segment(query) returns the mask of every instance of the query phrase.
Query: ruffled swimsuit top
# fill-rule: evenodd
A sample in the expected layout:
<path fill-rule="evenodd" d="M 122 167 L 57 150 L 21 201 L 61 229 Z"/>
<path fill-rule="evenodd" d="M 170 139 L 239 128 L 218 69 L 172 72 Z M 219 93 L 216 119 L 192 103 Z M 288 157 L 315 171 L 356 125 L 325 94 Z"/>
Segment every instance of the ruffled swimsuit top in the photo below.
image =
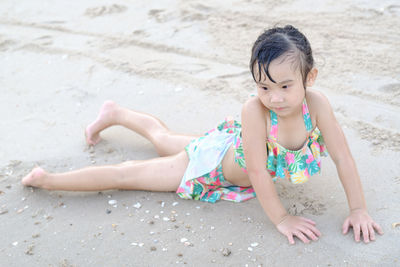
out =
<path fill-rule="evenodd" d="M 313 129 L 312 123 L 306 101 L 305 98 L 302 105 L 302 113 L 306 129 L 308 133 L 308 137 L 302 148 L 298 150 L 288 150 L 277 142 L 278 124 L 278 120 L 277 115 L 274 111 L 270 110 L 271 125 L 271 129 L 266 143 L 268 154 L 266 166 L 274 181 L 278 178 L 285 178 L 296 184 L 300 184 L 305 182 L 314 174 L 320 172 L 321 164 L 321 156 L 326 156 L 327 154 L 323 138 L 318 128 Z M 235 147 L 235 160 L 242 168 L 247 173 L 244 157 L 241 138 L 236 138 Z"/>

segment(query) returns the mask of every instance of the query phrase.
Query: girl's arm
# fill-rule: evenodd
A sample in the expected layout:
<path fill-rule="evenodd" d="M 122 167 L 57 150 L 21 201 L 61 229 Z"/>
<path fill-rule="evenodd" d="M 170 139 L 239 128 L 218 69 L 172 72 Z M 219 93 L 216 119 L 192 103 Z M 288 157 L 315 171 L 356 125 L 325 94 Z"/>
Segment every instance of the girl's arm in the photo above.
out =
<path fill-rule="evenodd" d="M 317 126 L 321 132 L 330 155 L 336 166 L 339 177 L 345 191 L 350 211 L 350 215 L 345 221 L 342 228 L 344 234 L 347 234 L 350 224 L 353 228 L 354 234 L 357 243 L 360 239 L 360 230 L 364 238 L 364 242 L 368 242 L 375 239 L 374 228 L 381 234 L 383 233 L 379 225 L 372 220 L 368 214 L 365 200 L 359 175 L 356 166 L 345 137 L 342 130 L 335 117 L 330 104 L 326 97 L 321 93 L 313 91 L 313 93 L 309 94 L 317 115 L 316 120 Z"/>
<path fill-rule="evenodd" d="M 321 235 L 319 231 L 314 227 L 315 223 L 308 219 L 301 217 L 288 215 L 279 198 L 271 177 L 266 168 L 267 152 L 266 145 L 267 129 L 265 117 L 265 108 L 261 103 L 257 97 L 253 97 L 244 104 L 242 111 L 242 135 L 246 166 L 251 183 L 256 193 L 258 199 L 262 207 L 269 218 L 282 234 L 286 235 L 290 243 L 294 244 L 293 236 L 295 235 L 305 243 L 309 243 L 309 239 L 306 236 L 313 240 L 318 240 L 317 236 Z"/>

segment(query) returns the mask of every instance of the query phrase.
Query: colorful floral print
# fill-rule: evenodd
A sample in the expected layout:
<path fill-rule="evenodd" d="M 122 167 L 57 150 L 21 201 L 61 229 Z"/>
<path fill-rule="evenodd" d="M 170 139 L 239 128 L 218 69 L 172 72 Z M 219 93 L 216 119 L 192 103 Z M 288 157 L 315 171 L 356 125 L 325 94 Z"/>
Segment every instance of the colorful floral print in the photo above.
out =
<path fill-rule="evenodd" d="M 326 155 L 325 147 L 321 133 L 317 128 L 313 130 L 312 124 L 308 108 L 304 98 L 302 109 L 306 129 L 309 133 L 308 140 L 301 149 L 294 151 L 284 148 L 277 142 L 278 124 L 278 119 L 275 112 L 270 111 L 271 121 L 271 130 L 266 144 L 268 152 L 266 166 L 274 182 L 279 178 L 284 178 L 288 179 L 295 184 L 300 184 L 306 182 L 310 176 L 320 172 L 321 162 L 321 157 Z M 233 185 L 224 179 L 222 171 L 221 160 L 212 164 L 217 167 L 210 172 L 203 174 L 199 177 L 186 177 L 186 171 L 185 176 L 176 192 L 180 197 L 188 199 L 194 199 L 213 203 L 220 199 L 238 202 L 244 201 L 256 197 L 255 193 L 252 187 L 242 187 Z M 206 141 L 209 147 L 218 146 L 223 147 L 225 152 L 232 144 L 235 152 L 235 160 L 247 174 L 242 144 L 241 129 L 241 124 L 231 118 L 227 118 L 215 128 L 206 133 L 204 136 L 192 141 L 186 148 L 190 160 L 199 160 L 198 164 L 203 164 L 210 155 L 199 155 L 193 156 L 202 142 Z M 217 139 L 212 136 L 219 136 L 224 135 L 228 137 L 223 140 L 224 144 L 214 143 Z"/>

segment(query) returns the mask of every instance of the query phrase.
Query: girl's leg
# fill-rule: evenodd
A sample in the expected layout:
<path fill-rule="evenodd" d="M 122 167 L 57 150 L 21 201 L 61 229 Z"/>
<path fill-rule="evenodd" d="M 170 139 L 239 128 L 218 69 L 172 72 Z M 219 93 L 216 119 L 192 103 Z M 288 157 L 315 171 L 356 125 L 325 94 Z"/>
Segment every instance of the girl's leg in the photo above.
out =
<path fill-rule="evenodd" d="M 119 106 L 114 101 L 105 101 L 96 120 L 87 127 L 85 132 L 86 136 L 86 140 L 89 145 L 95 145 L 101 140 L 99 135 L 102 130 L 114 125 L 120 125 L 132 130 L 146 138 L 155 146 L 157 153 L 161 156 L 166 156 L 173 155 L 182 151 L 187 144 L 192 140 L 200 136 L 192 135 L 183 135 L 174 133 L 169 130 L 163 122 L 151 115 L 130 110 Z"/>
<path fill-rule="evenodd" d="M 159 191 L 176 191 L 184 174 L 189 161 L 186 151 L 181 152 L 172 156 L 139 161 L 129 161 L 118 165 L 100 166 L 89 167 L 74 171 L 62 173 L 48 173 L 38 167 L 34 169 L 26 176 L 22 180 L 22 185 L 38 187 L 50 190 L 75 191 L 96 191 L 117 189 L 136 190 Z"/>

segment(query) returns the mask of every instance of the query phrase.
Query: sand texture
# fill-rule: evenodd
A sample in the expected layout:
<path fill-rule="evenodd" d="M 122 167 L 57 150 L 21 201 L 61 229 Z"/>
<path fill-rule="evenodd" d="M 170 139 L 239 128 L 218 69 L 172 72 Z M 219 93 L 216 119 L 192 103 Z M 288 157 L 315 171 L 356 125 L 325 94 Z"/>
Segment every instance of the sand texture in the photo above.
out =
<path fill-rule="evenodd" d="M 391 227 L 400 221 L 400 4 L 394 0 L 340 0 L 312 1 L 308 0 L 164 1 L 90 0 L 74 1 L 27 0 L 23 1 L 1 0 L 0 8 L 0 266 L 160 266 L 177 265 L 198 266 L 400 266 L 400 226 Z M 355 243 L 352 232 L 346 236 L 341 235 L 341 226 L 348 213 L 347 201 L 331 158 L 323 159 L 323 171 L 304 185 L 294 186 L 283 181 L 276 184 L 281 200 L 290 213 L 303 215 L 316 221 L 322 236 L 319 241 L 306 245 L 297 240 L 294 246 L 289 245 L 285 237 L 276 231 L 255 199 L 237 204 L 223 201 L 213 204 L 183 200 L 173 193 L 114 191 L 85 193 L 55 192 L 23 187 L 19 181 L 37 164 L 50 171 L 61 172 L 86 166 L 118 163 L 126 160 L 147 159 L 157 156 L 152 145 L 140 136 L 120 127 L 114 127 L 102 132 L 103 141 L 91 150 L 85 145 L 84 128 L 95 118 L 102 103 L 109 98 L 126 107 L 153 114 L 161 119 L 174 131 L 188 133 L 204 133 L 228 115 L 240 120 L 241 105 L 256 88 L 247 67 L 251 46 L 262 30 L 278 23 L 294 25 L 304 32 L 312 45 L 319 74 L 315 87 L 327 95 L 344 130 L 360 173 L 370 214 L 382 227 L 386 233 L 370 244 Z"/>

